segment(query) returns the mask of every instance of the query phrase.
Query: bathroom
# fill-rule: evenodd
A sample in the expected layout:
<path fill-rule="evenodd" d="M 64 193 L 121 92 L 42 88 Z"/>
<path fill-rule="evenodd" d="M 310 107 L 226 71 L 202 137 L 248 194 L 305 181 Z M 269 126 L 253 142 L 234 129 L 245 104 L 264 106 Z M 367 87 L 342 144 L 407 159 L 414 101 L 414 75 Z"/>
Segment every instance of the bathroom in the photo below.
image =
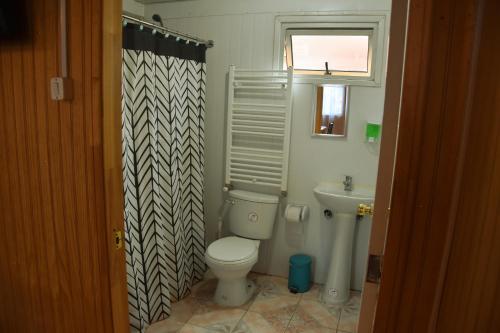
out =
<path fill-rule="evenodd" d="M 500 332 L 500 102 L 500 33 L 498 0 L 252 0 L 24 0 L 0 2 L 0 314 L 0 332 L 207 333 L 273 333 Z"/>
<path fill-rule="evenodd" d="M 228 196 L 227 189 L 237 189 L 279 195 L 280 202 L 271 238 L 261 242 L 257 262 L 252 268 L 252 274 L 263 274 L 286 279 L 289 273 L 289 258 L 296 254 L 306 254 L 312 258 L 311 278 L 317 289 L 326 282 L 332 254 L 332 243 L 336 230 L 334 219 L 327 214 L 328 207 L 321 205 L 312 190 L 320 183 L 342 183 L 347 175 L 352 177 L 354 188 L 375 190 L 377 177 L 380 145 L 379 136 L 369 143 L 366 134 L 367 123 L 381 125 L 384 106 L 386 60 L 391 1 L 372 2 L 360 0 L 352 2 L 318 1 L 274 1 L 270 2 L 220 1 L 194 1 L 140 2 L 128 0 L 123 3 L 124 14 L 160 25 L 152 19 L 155 14 L 161 18 L 161 23 L 170 29 L 206 40 L 213 40 L 214 46 L 206 49 L 206 96 L 204 133 L 205 139 L 204 196 L 205 244 L 209 245 L 217 239 L 220 216 L 223 209 L 222 236 L 231 235 L 227 221 L 227 209 L 223 208 Z M 326 78 L 303 75 L 294 77 L 286 196 L 278 190 L 264 186 L 248 184 L 227 184 L 225 177 L 225 150 L 227 135 L 228 72 L 231 65 L 243 69 L 264 71 L 281 68 L 283 38 L 280 34 L 281 25 L 293 23 L 305 29 L 324 24 L 323 28 L 344 22 L 344 27 L 364 27 L 368 23 L 376 23 L 377 29 L 372 41 L 373 71 L 371 78 Z M 313 134 L 313 118 L 315 113 L 318 84 L 340 84 L 347 88 L 345 108 L 347 122 L 342 135 Z M 368 215 L 355 221 L 350 274 L 350 288 L 359 300 L 365 279 L 372 219 Z M 298 223 L 288 223 L 283 214 L 288 203 L 308 207 L 308 218 Z M 355 332 L 357 315 L 347 323 L 333 320 L 321 327 L 344 332 Z M 150 332 L 175 331 L 178 327 L 168 320 L 152 325 Z M 175 302 L 171 314 L 175 319 Z"/>

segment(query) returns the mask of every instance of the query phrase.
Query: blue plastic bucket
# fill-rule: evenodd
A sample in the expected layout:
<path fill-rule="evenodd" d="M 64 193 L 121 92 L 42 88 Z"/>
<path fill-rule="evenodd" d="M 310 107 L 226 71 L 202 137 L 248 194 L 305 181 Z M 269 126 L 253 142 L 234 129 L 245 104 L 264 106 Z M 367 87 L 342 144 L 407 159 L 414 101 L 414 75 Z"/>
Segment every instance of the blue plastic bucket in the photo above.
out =
<path fill-rule="evenodd" d="M 288 287 L 291 293 L 302 293 L 306 292 L 310 289 L 311 283 L 311 269 L 312 259 L 310 256 L 302 254 L 298 254 L 290 257 L 289 262 L 289 270 Z"/>

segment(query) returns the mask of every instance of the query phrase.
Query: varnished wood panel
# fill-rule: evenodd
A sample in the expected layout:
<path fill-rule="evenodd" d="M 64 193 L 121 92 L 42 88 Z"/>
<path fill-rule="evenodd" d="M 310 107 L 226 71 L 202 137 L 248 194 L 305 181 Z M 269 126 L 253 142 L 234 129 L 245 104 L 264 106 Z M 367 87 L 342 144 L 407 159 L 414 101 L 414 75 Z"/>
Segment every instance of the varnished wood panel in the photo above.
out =
<path fill-rule="evenodd" d="M 103 66 L 102 70 L 103 76 L 103 113 L 104 151 L 103 162 L 104 168 L 107 227 L 108 234 L 116 230 L 124 230 L 123 216 L 124 207 L 123 196 L 121 128 L 121 73 L 122 59 L 121 55 L 122 47 L 122 0 L 104 0 L 103 15 Z M 113 321 L 115 332 L 129 332 L 128 309 L 128 296 L 126 288 L 126 273 L 124 252 L 114 250 L 111 243 L 109 251 L 110 275 Z"/>
<path fill-rule="evenodd" d="M 498 16 L 500 5 L 498 1 L 489 0 L 484 2 L 480 12 L 481 28 L 477 47 L 478 53 L 476 62 L 477 72 L 471 79 L 471 87 L 472 93 L 470 119 L 464 162 L 463 173 L 458 204 L 444 283 L 444 289 L 436 317 L 437 332 L 500 332 L 500 173 L 500 68 L 491 64 L 497 64 L 500 57 L 500 28 L 498 24 Z"/>
<path fill-rule="evenodd" d="M 55 102 L 50 99 L 49 78 L 59 75 L 58 6 L 58 0 L 27 1 L 29 38 L 16 42 L 0 42 L 0 209 L 2 213 L 0 228 L 0 332 L 125 332 L 127 327 L 126 308 L 121 300 L 126 296 L 123 257 L 123 250 L 115 251 L 111 239 L 110 227 L 123 228 L 122 208 L 116 202 L 122 200 L 121 185 L 106 185 L 107 179 L 112 176 L 115 183 L 121 169 L 115 152 L 112 158 L 114 162 L 111 168 L 104 157 L 106 113 L 116 120 L 118 110 L 103 109 L 103 6 L 111 4 L 118 9 L 121 1 L 86 1 L 68 0 L 68 25 L 69 73 L 74 85 L 74 98 L 70 101 Z M 122 277 L 119 281 L 111 273 L 111 263 Z M 111 146 L 119 145 L 115 129 Z M 119 297 L 117 310 L 112 306 L 115 302 L 113 297 Z M 117 323 L 118 311 L 122 322 Z M 109 206 L 110 199 L 115 203 Z"/>
<path fill-rule="evenodd" d="M 369 247 L 369 254 L 383 256 L 385 245 L 385 241 L 390 210 L 392 186 L 396 148 L 398 125 L 401 97 L 401 90 L 403 75 L 408 0 L 393 0 L 391 8 L 391 15 L 386 85 L 382 131 L 382 138 L 380 150 L 375 202 L 375 211 L 373 216 Z M 367 333 L 372 331 L 377 303 L 379 288 L 378 283 L 366 281 L 364 282 L 358 328 L 358 333 Z"/>
<path fill-rule="evenodd" d="M 394 183 L 381 286 L 373 332 L 498 332 L 498 282 L 500 266 L 498 242 L 499 216 L 498 154 L 499 108 L 498 86 L 499 69 L 493 65 L 498 57 L 498 24 L 493 23 L 498 19 L 498 2 L 493 0 L 411 0 L 409 10 L 407 44 Z"/>

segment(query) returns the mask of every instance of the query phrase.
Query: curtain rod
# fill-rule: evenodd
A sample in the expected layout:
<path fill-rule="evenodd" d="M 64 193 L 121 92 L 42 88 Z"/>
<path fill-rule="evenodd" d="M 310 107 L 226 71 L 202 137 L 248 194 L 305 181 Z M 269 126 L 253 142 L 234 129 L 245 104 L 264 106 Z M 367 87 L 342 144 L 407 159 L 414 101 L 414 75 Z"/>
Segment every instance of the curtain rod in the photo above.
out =
<path fill-rule="evenodd" d="M 183 33 L 170 29 L 155 24 L 126 14 L 122 14 L 122 18 L 125 20 L 134 22 L 139 24 L 156 30 L 163 33 L 172 35 L 173 36 L 178 37 L 187 41 L 191 41 L 197 43 L 204 44 L 207 48 L 211 48 L 215 45 L 213 40 L 206 40 L 184 33 Z"/>

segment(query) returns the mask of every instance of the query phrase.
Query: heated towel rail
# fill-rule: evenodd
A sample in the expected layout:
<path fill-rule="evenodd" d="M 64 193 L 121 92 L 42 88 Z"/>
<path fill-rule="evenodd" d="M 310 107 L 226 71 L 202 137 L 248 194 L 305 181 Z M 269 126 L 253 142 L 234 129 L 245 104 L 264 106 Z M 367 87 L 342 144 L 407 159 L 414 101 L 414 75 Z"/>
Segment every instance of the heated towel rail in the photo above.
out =
<path fill-rule="evenodd" d="M 261 71 L 237 69 L 231 65 L 229 71 L 228 96 L 228 110 L 226 156 L 226 173 L 225 180 L 226 186 L 236 183 L 256 184 L 280 189 L 282 194 L 286 195 L 287 187 L 292 101 L 292 92 L 293 72 L 291 67 L 286 71 Z"/>

